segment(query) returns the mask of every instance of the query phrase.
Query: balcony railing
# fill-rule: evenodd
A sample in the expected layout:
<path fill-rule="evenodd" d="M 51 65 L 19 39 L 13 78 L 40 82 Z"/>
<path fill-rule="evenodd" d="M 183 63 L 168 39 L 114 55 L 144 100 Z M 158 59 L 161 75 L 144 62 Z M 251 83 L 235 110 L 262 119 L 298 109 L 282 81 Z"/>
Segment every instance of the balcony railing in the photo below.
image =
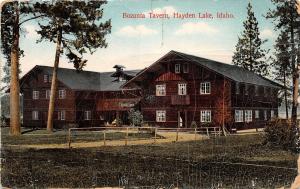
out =
<path fill-rule="evenodd" d="M 189 105 L 190 103 L 190 96 L 188 95 L 172 95 L 171 98 L 171 104 L 174 105 Z"/>

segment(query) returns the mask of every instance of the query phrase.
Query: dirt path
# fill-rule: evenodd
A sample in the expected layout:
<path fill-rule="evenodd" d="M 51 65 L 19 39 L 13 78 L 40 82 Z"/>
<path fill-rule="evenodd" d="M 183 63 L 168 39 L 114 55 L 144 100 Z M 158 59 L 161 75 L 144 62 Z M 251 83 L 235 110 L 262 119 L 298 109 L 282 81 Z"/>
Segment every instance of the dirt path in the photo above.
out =
<path fill-rule="evenodd" d="M 158 132 L 157 134 L 165 138 L 156 139 L 156 141 L 154 138 L 150 139 L 131 139 L 127 140 L 127 145 L 133 145 L 154 144 L 167 143 L 176 142 L 176 132 Z M 106 140 L 105 145 L 103 140 L 98 142 L 72 142 L 71 144 L 71 148 L 87 148 L 91 147 L 110 146 L 125 146 L 126 142 L 123 138 L 123 140 Z M 36 144 L 12 145 L 8 145 L 6 146 L 12 147 L 25 148 L 46 149 L 58 149 L 69 148 L 69 146 L 66 142 L 65 144 Z M 179 134 L 178 132 L 178 140 L 179 142 L 184 141 L 201 140 L 208 139 L 208 137 L 204 135 L 180 132 Z"/>

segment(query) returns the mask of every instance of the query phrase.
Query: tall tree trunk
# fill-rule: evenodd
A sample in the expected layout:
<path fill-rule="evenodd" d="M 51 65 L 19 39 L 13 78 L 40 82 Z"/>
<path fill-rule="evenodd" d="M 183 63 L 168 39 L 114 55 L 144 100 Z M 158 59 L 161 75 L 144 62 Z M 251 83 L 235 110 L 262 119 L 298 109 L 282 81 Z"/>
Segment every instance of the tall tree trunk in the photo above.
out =
<path fill-rule="evenodd" d="M 292 67 L 293 79 L 292 77 L 293 83 L 293 95 L 292 112 L 291 118 L 292 126 L 295 127 L 296 127 L 297 121 L 297 109 L 298 103 L 297 101 L 298 95 L 299 75 L 298 71 L 298 67 L 296 64 L 295 55 L 296 51 L 295 50 L 295 42 L 294 35 L 295 33 L 294 28 L 294 24 L 293 17 L 291 17 L 291 27 L 290 31 L 291 35 L 291 39 L 292 55 Z"/>
<path fill-rule="evenodd" d="M 54 131 L 53 130 L 53 115 L 55 106 L 55 102 L 57 87 L 57 73 L 61 51 L 62 35 L 62 28 L 60 27 L 57 33 L 57 39 L 56 44 L 57 42 L 56 50 L 55 59 L 54 63 L 52 79 L 51 88 L 51 94 L 49 104 L 48 115 L 47 126 L 47 130 L 50 132 Z"/>
<path fill-rule="evenodd" d="M 18 71 L 19 65 L 19 10 L 18 6 L 19 6 L 18 2 L 15 2 L 14 5 L 15 14 L 13 30 L 13 40 L 11 52 L 11 71 L 10 76 L 11 74 L 10 89 L 10 134 L 16 136 L 16 135 L 20 135 L 20 91 Z"/>
<path fill-rule="evenodd" d="M 284 88 L 285 86 L 284 93 L 285 106 L 286 112 L 286 118 L 288 121 L 288 116 L 289 118 L 288 113 L 288 104 L 287 95 L 287 91 L 286 87 L 287 89 L 286 82 L 286 72 L 284 72 L 283 78 L 284 76 L 283 80 L 284 78 Z"/>

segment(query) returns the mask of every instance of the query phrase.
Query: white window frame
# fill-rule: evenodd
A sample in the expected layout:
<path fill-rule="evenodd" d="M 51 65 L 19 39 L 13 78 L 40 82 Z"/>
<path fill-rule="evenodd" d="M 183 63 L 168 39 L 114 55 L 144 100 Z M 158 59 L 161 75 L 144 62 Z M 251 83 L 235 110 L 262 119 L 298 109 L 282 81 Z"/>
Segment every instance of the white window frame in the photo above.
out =
<path fill-rule="evenodd" d="M 39 99 L 39 91 L 34 90 L 32 94 L 33 96 L 31 97 L 35 100 Z"/>
<path fill-rule="evenodd" d="M 66 118 L 66 111 L 64 110 L 60 110 L 62 111 L 58 111 L 58 120 L 65 120 Z"/>
<path fill-rule="evenodd" d="M 180 64 L 175 64 L 175 73 L 180 73 Z"/>
<path fill-rule="evenodd" d="M 255 110 L 255 118 L 258 119 L 259 119 L 259 110 Z"/>
<path fill-rule="evenodd" d="M 44 74 L 44 78 L 42 79 L 44 79 L 44 83 L 48 83 L 49 81 L 49 75 L 48 74 Z"/>
<path fill-rule="evenodd" d="M 210 123 L 211 121 L 211 110 L 201 110 L 201 115 L 200 113 L 201 120 L 199 120 L 203 123 Z"/>
<path fill-rule="evenodd" d="M 59 89 L 59 99 L 65 99 L 66 97 L 66 90 L 65 89 L 61 89 L 60 91 Z"/>
<path fill-rule="evenodd" d="M 201 82 L 200 85 L 200 94 L 204 95 L 207 94 L 211 94 L 211 83 L 209 82 Z"/>
<path fill-rule="evenodd" d="M 46 94 L 45 95 L 46 99 L 50 99 L 51 94 L 51 90 L 46 90 Z"/>
<path fill-rule="evenodd" d="M 243 110 L 235 110 L 235 122 L 243 122 L 244 121 Z"/>
<path fill-rule="evenodd" d="M 164 110 L 157 110 L 156 113 L 156 122 L 166 122 L 166 111 Z"/>
<path fill-rule="evenodd" d="M 157 85 L 156 86 L 156 96 L 166 96 L 166 84 L 159 84 Z"/>
<path fill-rule="evenodd" d="M 268 119 L 267 114 L 267 110 L 264 110 L 264 120 L 267 120 Z"/>
<path fill-rule="evenodd" d="M 91 120 L 92 115 L 91 117 L 91 111 L 89 110 L 85 111 L 84 112 L 84 120 Z"/>
<path fill-rule="evenodd" d="M 32 120 L 39 120 L 39 112 L 37 111 L 32 111 Z"/>
<path fill-rule="evenodd" d="M 178 95 L 187 95 L 187 84 L 185 83 L 178 83 Z"/>
<path fill-rule="evenodd" d="M 251 122 L 252 122 L 253 119 L 252 110 L 245 110 L 245 122 L 248 122 L 246 123 Z"/>
<path fill-rule="evenodd" d="M 183 73 L 188 73 L 189 71 L 189 66 L 186 62 L 184 65 L 183 63 Z"/>

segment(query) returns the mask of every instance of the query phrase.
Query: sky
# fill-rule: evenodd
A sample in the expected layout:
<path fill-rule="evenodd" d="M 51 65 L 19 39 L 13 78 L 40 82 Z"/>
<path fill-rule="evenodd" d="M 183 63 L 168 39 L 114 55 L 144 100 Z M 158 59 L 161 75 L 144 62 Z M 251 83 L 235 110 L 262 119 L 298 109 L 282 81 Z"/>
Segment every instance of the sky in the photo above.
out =
<path fill-rule="evenodd" d="M 247 15 L 246 8 L 249 0 L 151 0 L 109 0 L 104 7 L 104 12 L 103 21 L 111 19 L 112 27 L 111 34 L 107 35 L 108 48 L 100 48 L 93 54 L 85 54 L 84 58 L 88 60 L 87 65 L 83 70 L 97 71 L 101 72 L 112 71 L 115 64 L 120 64 L 125 66 L 126 70 L 135 69 L 141 69 L 147 67 L 171 50 L 174 50 L 207 58 L 227 63 L 231 63 L 232 57 L 238 37 L 241 33 L 243 29 L 243 23 Z M 25 56 L 20 59 L 22 74 L 23 75 L 36 65 L 45 65 L 52 66 L 54 62 L 55 50 L 55 44 L 48 42 L 36 43 L 36 40 L 40 38 L 36 32 L 39 26 L 33 21 L 23 25 L 23 30 L 20 41 L 20 46 L 25 52 Z M 264 47 L 272 50 L 274 42 L 276 38 L 276 33 L 273 29 L 272 20 L 267 20 L 264 16 L 268 10 L 274 8 L 270 0 L 251 0 L 255 14 L 258 20 L 262 39 L 268 40 Z M 214 19 L 189 18 L 183 19 L 173 18 L 173 14 L 177 12 L 182 14 L 186 13 L 198 15 L 198 13 L 211 13 Z M 170 17 L 169 19 L 155 18 L 149 18 L 149 12 L 156 13 L 167 13 Z M 123 13 L 134 14 L 145 14 L 146 18 L 135 19 L 133 18 L 123 18 Z M 60 67 L 74 68 L 63 55 L 60 61 Z M 233 15 L 233 18 L 225 19 L 216 18 L 216 13 L 227 13 Z"/>

